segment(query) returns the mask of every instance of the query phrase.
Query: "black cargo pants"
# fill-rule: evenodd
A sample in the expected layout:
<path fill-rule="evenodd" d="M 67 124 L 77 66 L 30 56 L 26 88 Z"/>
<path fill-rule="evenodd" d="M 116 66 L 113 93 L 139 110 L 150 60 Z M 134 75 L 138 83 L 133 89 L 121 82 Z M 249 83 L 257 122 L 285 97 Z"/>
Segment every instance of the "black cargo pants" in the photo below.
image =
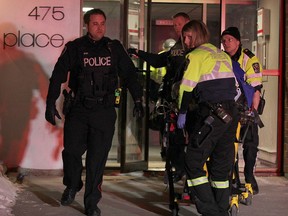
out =
<path fill-rule="evenodd" d="M 258 126 L 256 123 L 251 123 L 253 124 L 250 124 L 245 138 L 243 144 L 243 158 L 245 163 L 244 168 L 245 183 L 251 183 L 254 187 L 254 184 L 256 184 L 254 176 L 254 167 L 255 167 L 258 150 L 259 143 Z M 241 134 L 244 134 L 247 129 L 248 125 L 246 125 L 241 128 Z"/>
<path fill-rule="evenodd" d="M 86 176 L 84 202 L 85 209 L 95 209 L 102 196 L 101 191 L 101 186 L 105 167 L 109 151 L 110 150 L 115 129 L 116 113 L 114 106 L 110 106 L 108 107 L 102 104 L 97 105 L 90 109 L 86 108 L 80 103 L 74 106 L 71 111 L 66 117 L 64 127 L 64 149 L 62 153 L 64 174 L 63 180 L 63 184 L 70 188 L 74 188 L 78 191 L 83 187 L 82 177 L 82 171 L 83 167 L 82 162 L 82 156 L 86 151 Z"/>
<path fill-rule="evenodd" d="M 194 123 L 194 129 L 191 135 L 186 154 L 185 159 L 187 178 L 187 182 L 190 190 L 195 199 L 195 202 L 198 212 L 205 216 L 227 216 L 229 208 L 229 198 L 230 194 L 229 179 L 234 160 L 235 151 L 234 150 L 234 145 L 235 137 L 238 121 L 238 111 L 234 103 L 232 102 L 227 104 L 223 103 L 222 106 L 233 119 L 230 123 L 225 123 L 208 109 L 206 106 L 199 106 L 198 115 Z M 204 120 L 210 115 L 214 118 L 214 122 L 212 124 L 212 128 L 207 126 L 203 131 Z M 209 165 L 208 174 L 204 167 L 204 166 L 209 157 Z M 198 143 L 200 139 L 202 142 Z"/>

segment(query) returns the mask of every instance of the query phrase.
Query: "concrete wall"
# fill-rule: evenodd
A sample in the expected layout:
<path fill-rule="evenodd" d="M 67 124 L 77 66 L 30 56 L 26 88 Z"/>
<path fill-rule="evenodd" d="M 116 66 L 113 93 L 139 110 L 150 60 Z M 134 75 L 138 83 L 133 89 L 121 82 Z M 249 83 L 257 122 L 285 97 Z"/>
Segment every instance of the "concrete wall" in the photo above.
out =
<path fill-rule="evenodd" d="M 263 76 L 263 92 L 265 89 L 265 94 L 266 104 L 264 112 L 261 117 L 262 120 L 265 126 L 264 128 L 259 129 L 259 148 L 258 159 L 262 162 L 266 164 L 270 167 L 276 167 L 277 161 L 277 136 L 279 129 L 277 126 L 278 124 L 278 111 L 278 99 L 279 91 L 278 93 L 279 79 L 277 76 Z M 258 37 L 257 50 L 257 56 L 262 64 L 264 69 L 272 70 L 280 68 L 279 67 L 279 23 L 280 16 L 279 12 L 280 6 L 280 1 L 260 0 L 258 7 L 268 9 L 270 13 L 269 23 L 265 23 L 265 26 L 270 26 L 270 33 L 264 37 Z"/>

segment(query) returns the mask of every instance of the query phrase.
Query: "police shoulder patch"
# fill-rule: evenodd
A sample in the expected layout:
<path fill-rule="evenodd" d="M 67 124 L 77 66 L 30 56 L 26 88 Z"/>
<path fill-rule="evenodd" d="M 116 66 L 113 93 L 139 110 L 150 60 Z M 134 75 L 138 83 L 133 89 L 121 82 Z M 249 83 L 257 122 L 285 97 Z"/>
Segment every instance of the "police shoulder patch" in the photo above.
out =
<path fill-rule="evenodd" d="M 244 49 L 243 52 L 250 58 L 254 57 L 255 55 L 248 49 Z"/>
<path fill-rule="evenodd" d="M 260 73 L 260 67 L 259 63 L 253 63 L 252 66 L 254 70 L 255 73 Z"/>

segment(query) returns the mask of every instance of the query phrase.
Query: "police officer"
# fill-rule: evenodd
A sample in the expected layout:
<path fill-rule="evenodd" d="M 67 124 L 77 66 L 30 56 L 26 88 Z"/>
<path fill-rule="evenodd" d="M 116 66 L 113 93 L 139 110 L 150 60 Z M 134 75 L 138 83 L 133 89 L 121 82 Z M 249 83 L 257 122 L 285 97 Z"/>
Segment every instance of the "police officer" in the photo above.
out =
<path fill-rule="evenodd" d="M 179 12 L 172 17 L 173 21 L 173 26 L 178 38 L 174 46 L 171 47 L 168 51 L 159 53 L 160 54 L 149 53 L 144 51 L 131 48 L 127 50 L 130 54 L 134 54 L 150 64 L 152 66 L 156 68 L 166 67 L 166 73 L 163 78 L 162 83 L 161 89 L 159 95 L 160 97 L 165 99 L 169 102 L 172 102 L 173 100 L 171 96 L 172 86 L 174 82 L 178 81 L 178 77 L 182 77 L 180 68 L 184 65 L 186 52 L 181 39 L 181 34 L 182 28 L 190 19 L 189 15 L 183 12 Z M 183 131 L 176 128 L 176 137 L 170 146 L 171 154 L 171 162 L 175 168 L 174 181 L 178 181 L 185 175 L 184 166 L 184 155 L 185 139 L 183 136 Z M 166 150 L 162 149 L 161 155 L 164 159 Z M 160 132 L 161 134 L 164 129 L 164 124 Z M 174 142 L 177 141 L 177 143 Z"/>
<path fill-rule="evenodd" d="M 234 141 L 238 119 L 238 111 L 234 101 L 236 94 L 236 88 L 235 77 L 232 68 L 231 58 L 227 54 L 208 42 L 209 40 L 209 33 L 207 27 L 203 22 L 192 20 L 183 27 L 183 39 L 186 46 L 193 50 L 186 55 L 187 65 L 180 85 L 179 96 L 179 106 L 180 112 L 177 123 L 179 128 L 184 128 L 186 121 L 186 115 L 189 104 L 195 93 L 197 98 L 198 108 L 198 112 L 196 118 L 193 123 L 194 129 L 190 138 L 185 158 L 185 164 L 187 176 L 187 183 L 194 199 L 198 212 L 205 216 L 223 216 L 229 215 L 229 197 L 230 193 L 229 184 L 229 176 L 234 158 Z M 209 178 L 207 177 L 206 172 L 203 167 L 209 157 Z"/>
<path fill-rule="evenodd" d="M 165 76 L 166 72 L 166 67 L 157 68 L 150 67 L 151 73 L 151 79 L 152 79 L 158 83 L 161 83 L 164 76 Z M 166 40 L 165 40 L 162 46 L 163 49 L 157 54 L 160 54 L 168 51 L 175 45 L 176 41 L 174 39 L 170 38 Z M 158 92 L 158 89 L 157 90 Z"/>
<path fill-rule="evenodd" d="M 222 43 L 225 50 L 231 57 L 233 60 L 238 62 L 245 73 L 245 81 L 249 84 L 254 87 L 255 91 L 253 99 L 252 107 L 257 111 L 260 99 L 260 95 L 262 86 L 262 67 L 257 57 L 248 49 L 243 49 L 241 44 L 241 40 L 240 33 L 237 27 L 229 27 L 222 33 L 221 38 Z M 245 179 L 246 183 L 251 183 L 253 191 L 253 195 L 259 193 L 258 185 L 254 175 L 254 169 L 258 150 L 259 140 L 258 131 L 258 127 L 257 123 L 253 123 L 253 124 L 249 126 L 247 134 L 243 144 L 243 156 L 245 164 L 244 171 Z M 245 125 L 241 127 L 241 134 L 244 134 L 248 126 L 249 125 Z"/>
<path fill-rule="evenodd" d="M 190 20 L 189 15 L 183 12 L 179 12 L 173 16 L 173 26 L 178 38 L 174 46 L 171 47 L 168 51 L 157 54 L 145 52 L 145 51 L 132 48 L 128 48 L 128 52 L 137 56 L 147 62 L 152 66 L 156 68 L 166 67 L 166 73 L 162 80 L 163 84 L 163 91 L 161 96 L 171 101 L 171 89 L 174 79 L 177 74 L 176 74 L 183 63 L 185 58 L 185 49 L 182 42 L 181 37 L 181 31 L 183 26 Z"/>
<path fill-rule="evenodd" d="M 142 117 L 144 113 L 141 101 L 142 95 L 142 89 L 136 78 L 136 68 L 125 50 L 118 40 L 112 40 L 104 36 L 106 31 L 106 14 L 100 9 L 93 9 L 85 13 L 84 18 L 84 22 L 87 27 L 88 33 L 84 36 L 67 43 L 53 70 L 48 91 L 45 117 L 47 121 L 54 125 L 56 124 L 55 117 L 61 118 L 55 106 L 55 102 L 59 96 L 60 92 L 61 83 L 66 82 L 68 73 L 70 70 L 69 86 L 75 95 L 70 111 L 65 115 L 64 132 L 64 149 L 62 153 L 63 165 L 64 172 L 63 183 L 66 187 L 61 198 L 61 204 L 65 206 L 71 204 L 75 197 L 76 192 L 80 191 L 83 185 L 81 178 L 82 170 L 82 156 L 86 151 L 86 178 L 84 199 L 85 213 L 90 216 L 100 216 L 101 212 L 97 205 L 101 198 L 101 186 L 103 178 L 103 174 L 108 154 L 112 144 L 112 140 L 115 128 L 116 112 L 114 107 L 115 97 L 115 89 L 117 88 L 118 76 L 121 78 L 130 91 L 135 102 L 134 112 L 134 116 Z"/>
<path fill-rule="evenodd" d="M 149 98 L 151 102 L 157 103 L 158 99 L 158 91 L 161 84 L 164 76 L 166 73 L 166 67 L 156 68 L 150 66 L 150 80 L 149 93 Z M 170 38 L 166 40 L 165 41 L 162 46 L 163 50 L 162 50 L 157 54 L 160 54 L 166 52 L 170 50 L 170 48 L 174 46 L 176 42 L 174 39 Z M 144 62 L 144 67 L 146 67 L 146 66 Z M 150 124 L 149 125 L 150 127 Z"/>

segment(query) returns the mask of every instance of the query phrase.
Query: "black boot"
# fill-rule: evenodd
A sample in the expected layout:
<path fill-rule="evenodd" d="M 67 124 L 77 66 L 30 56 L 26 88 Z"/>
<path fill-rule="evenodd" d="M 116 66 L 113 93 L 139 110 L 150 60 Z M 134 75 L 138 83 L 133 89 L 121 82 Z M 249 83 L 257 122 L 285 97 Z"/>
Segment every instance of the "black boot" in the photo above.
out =
<path fill-rule="evenodd" d="M 69 205 L 74 201 L 75 197 L 77 191 L 75 189 L 67 188 L 66 188 L 63 193 L 62 196 L 61 201 L 61 205 L 65 206 Z"/>
<path fill-rule="evenodd" d="M 97 207 L 94 209 L 90 209 L 86 210 L 86 215 L 89 216 L 101 216 L 101 210 Z"/>

